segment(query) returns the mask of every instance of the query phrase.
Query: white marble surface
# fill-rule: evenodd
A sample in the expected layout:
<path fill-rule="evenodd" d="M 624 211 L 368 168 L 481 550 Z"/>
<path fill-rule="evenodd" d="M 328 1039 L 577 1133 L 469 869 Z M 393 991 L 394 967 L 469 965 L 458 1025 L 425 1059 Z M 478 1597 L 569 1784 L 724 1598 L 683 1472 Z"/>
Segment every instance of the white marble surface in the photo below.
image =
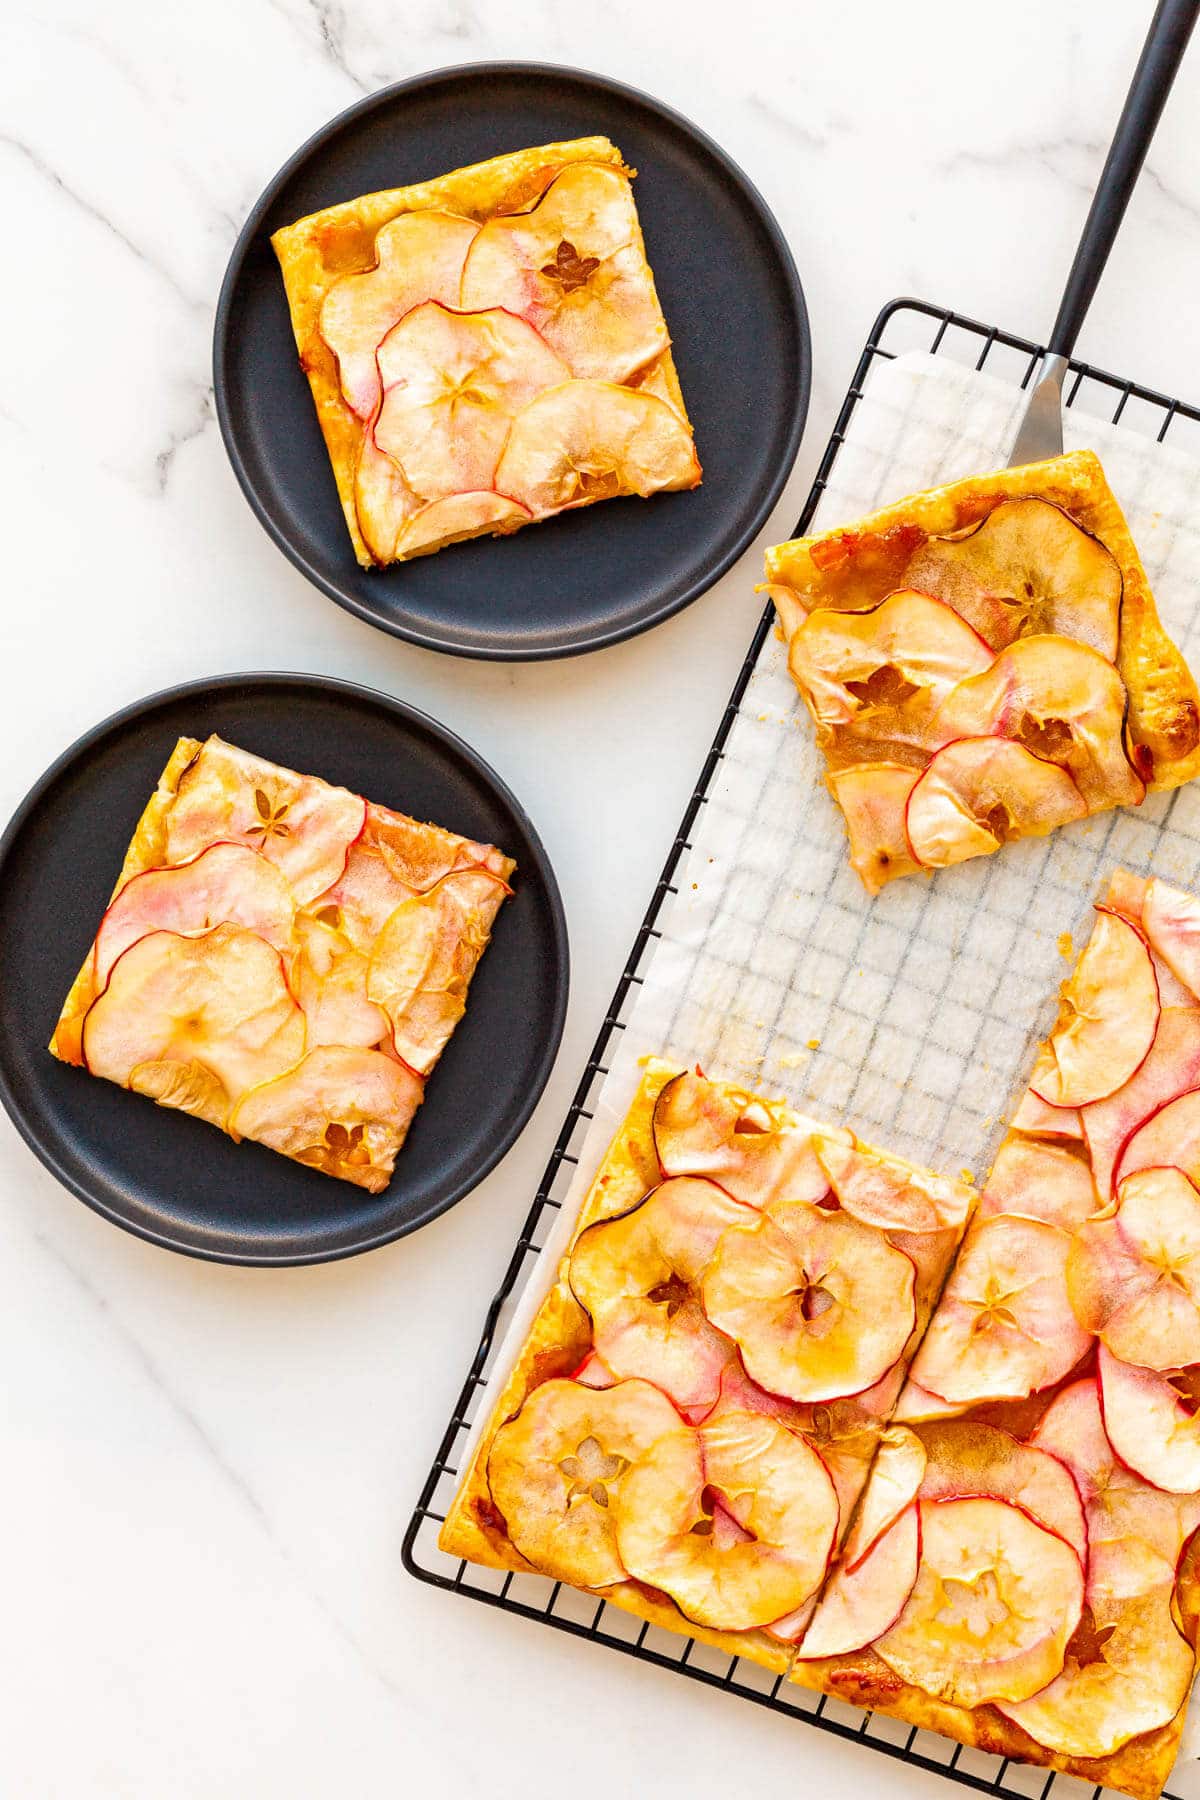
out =
<path fill-rule="evenodd" d="M 494 56 L 528 56 L 594 67 L 658 92 L 714 133 L 762 187 L 793 243 L 812 309 L 817 374 L 805 448 L 764 543 L 791 525 L 871 318 L 891 294 L 914 291 L 1034 334 L 1046 329 L 1150 7 L 1019 1 L 988 10 L 932 0 L 869 9 L 743 0 L 734 13 L 672 0 L 485 1 L 217 0 L 190 8 L 141 0 L 19 0 L 6 25 L 0 146 L 8 256 L 0 407 L 8 565 L 0 663 L 0 810 L 6 813 L 65 743 L 118 704 L 200 673 L 284 664 L 376 682 L 430 710 L 479 746 L 524 797 L 560 870 L 576 957 L 571 1012 L 556 1075 L 520 1144 L 473 1197 L 415 1238 L 346 1265 L 284 1274 L 206 1268 L 117 1233 L 68 1196 L 0 1124 L 0 1507 L 4 1796 L 281 1798 L 407 1792 L 507 1796 L 717 1795 L 803 1783 L 896 1795 L 934 1791 L 930 1779 L 679 1680 L 412 1583 L 399 1567 L 400 1537 L 494 1287 L 756 617 L 757 549 L 696 607 L 650 636 L 579 662 L 510 669 L 440 659 L 370 632 L 309 589 L 258 529 L 227 467 L 212 417 L 208 362 L 212 303 L 237 226 L 265 180 L 303 137 L 362 92 L 427 67 Z M 1200 46 L 1183 74 L 1080 347 L 1083 355 L 1194 400 L 1200 392 Z"/>

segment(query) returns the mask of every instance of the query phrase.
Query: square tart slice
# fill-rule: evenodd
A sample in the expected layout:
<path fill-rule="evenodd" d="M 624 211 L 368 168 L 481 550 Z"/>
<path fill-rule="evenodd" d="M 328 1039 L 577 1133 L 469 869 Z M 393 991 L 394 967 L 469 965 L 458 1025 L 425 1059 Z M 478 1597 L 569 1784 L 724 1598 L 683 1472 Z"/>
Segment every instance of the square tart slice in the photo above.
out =
<path fill-rule="evenodd" d="M 471 1457 L 439 1538 L 442 1549 L 489 1567 L 541 1572 L 664 1627 L 784 1671 L 851 1518 L 971 1207 L 971 1190 L 861 1146 L 847 1130 L 824 1126 L 738 1088 L 653 1061 L 585 1199 L 557 1275 Z"/>
<path fill-rule="evenodd" d="M 356 556 L 364 567 L 395 563 L 477 536 L 507 534 L 531 522 L 604 498 L 695 487 L 702 476 L 630 185 L 634 175 L 608 138 L 594 137 L 512 153 L 417 184 L 334 205 L 273 234 L 302 365 L 308 378 Z"/>
<path fill-rule="evenodd" d="M 767 589 L 775 600 L 795 682 L 814 722 L 830 789 L 846 820 L 852 862 L 871 894 L 899 875 L 990 854 L 1008 839 L 1044 834 L 1072 820 L 1144 799 L 1145 792 L 1178 786 L 1200 770 L 1200 697 L 1182 656 L 1162 628 L 1136 547 L 1095 454 L 1082 450 L 1055 459 L 965 480 L 906 499 L 847 527 L 777 546 L 766 553 Z"/>
<path fill-rule="evenodd" d="M 1146 1799 L 1159 1794 L 1175 1758 L 1194 1672 L 1198 1587 L 1193 1535 L 1200 1524 L 1200 991 L 1200 901 L 1161 882 L 1120 873 L 1114 879 L 1077 965 L 1062 989 L 1060 1017 L 1038 1057 L 898 1406 L 892 1432 L 906 1433 L 916 1481 L 900 1489 L 878 1459 L 859 1516 L 860 1555 L 837 1564 L 793 1671 L 798 1680 L 1011 1759 L 1044 1765 Z"/>
<path fill-rule="evenodd" d="M 500 851 L 426 824 L 212 738 L 180 739 L 133 834 L 113 896 L 62 1010 L 49 1047 L 56 1057 L 134 1091 L 377 1194 L 385 1188 L 431 1072 L 465 1009 L 467 989 L 516 865 Z"/>

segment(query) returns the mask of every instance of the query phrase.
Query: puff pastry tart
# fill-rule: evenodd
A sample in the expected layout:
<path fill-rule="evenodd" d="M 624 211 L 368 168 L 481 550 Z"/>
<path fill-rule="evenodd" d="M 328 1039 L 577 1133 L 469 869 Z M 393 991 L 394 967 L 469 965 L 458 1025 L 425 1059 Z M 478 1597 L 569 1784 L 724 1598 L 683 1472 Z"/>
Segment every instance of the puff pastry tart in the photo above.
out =
<path fill-rule="evenodd" d="M 441 1533 L 442 1548 L 488 1566 L 537 1571 L 596 1594 L 646 1619 L 785 1670 L 838 1549 L 864 1535 L 856 1510 L 873 1460 L 886 1459 L 898 1488 L 912 1493 L 919 1479 L 912 1433 L 893 1434 L 887 1425 L 970 1210 L 971 1190 L 864 1147 L 846 1130 L 821 1125 L 742 1090 L 654 1062 L 583 1203 L 568 1251 L 475 1450 Z"/>
<path fill-rule="evenodd" d="M 1120 874 L 1098 909 L 1093 933 L 1062 993 L 1059 1017 L 1036 1062 L 896 1411 L 893 1432 L 906 1434 L 916 1478 L 901 1488 L 877 1460 L 858 1518 L 871 1520 L 835 1565 L 793 1670 L 797 1679 L 1009 1758 L 1039 1763 L 1136 1796 L 1158 1796 L 1175 1757 L 1194 1671 L 1198 1591 L 1194 1535 L 1200 1522 L 1200 901 L 1160 882 Z"/>
<path fill-rule="evenodd" d="M 312 776 L 301 775 L 213 738 L 179 740 L 135 831 L 114 893 L 49 1045 L 56 1057 L 331 1175 L 377 1193 L 385 1188 L 431 1072 L 465 1008 L 467 989 L 516 865 L 502 852 L 392 811 Z"/>
<path fill-rule="evenodd" d="M 846 820 L 852 863 L 872 894 L 896 876 L 992 853 L 1009 839 L 1042 834 L 1085 815 L 1141 801 L 1147 792 L 1178 786 L 1200 771 L 1200 696 L 1183 659 L 1162 628 L 1135 545 L 1095 455 L 1083 452 L 959 482 L 902 501 L 851 526 L 778 546 L 766 553 L 767 580 L 788 646 L 789 664 L 827 759 L 827 783 Z"/>
<path fill-rule="evenodd" d="M 308 216 L 274 234 L 302 365 L 308 376 L 356 556 L 363 566 L 390 564 L 486 534 L 502 534 L 598 499 L 695 487 L 702 475 L 631 190 L 633 174 L 609 140 L 597 136 L 506 155 L 415 185 L 366 196 Z"/>

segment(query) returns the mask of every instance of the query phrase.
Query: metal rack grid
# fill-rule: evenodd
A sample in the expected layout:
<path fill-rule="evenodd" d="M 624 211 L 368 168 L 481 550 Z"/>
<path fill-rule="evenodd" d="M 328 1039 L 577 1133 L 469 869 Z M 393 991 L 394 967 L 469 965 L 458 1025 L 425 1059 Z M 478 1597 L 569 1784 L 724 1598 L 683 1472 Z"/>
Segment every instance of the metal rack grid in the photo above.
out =
<path fill-rule="evenodd" d="M 706 799 L 748 682 L 772 625 L 774 608 L 768 603 L 749 647 L 499 1289 L 489 1307 L 478 1347 L 405 1536 L 402 1553 L 405 1568 L 419 1580 L 608 1646 L 809 1723 L 842 1739 L 860 1740 L 887 1755 L 947 1777 L 977 1792 L 1023 1800 L 1048 1800 L 1061 1782 L 1078 1794 L 1078 1784 L 1056 1774 L 996 1757 L 811 1692 L 744 1660 L 637 1621 L 613 1606 L 539 1576 L 479 1568 L 438 1551 L 436 1537 L 457 1478 L 459 1455 L 477 1415 L 486 1403 L 490 1365 L 504 1333 L 499 1329 L 531 1273 L 563 1201 L 616 1035 L 624 1030 L 681 864 L 691 847 L 691 831 Z M 805 533 L 826 485 L 873 363 L 914 349 L 952 357 L 979 370 L 1003 351 L 1006 375 L 1028 385 L 1044 347 L 924 301 L 903 297 L 890 302 L 876 319 L 851 381 L 795 532 Z M 1092 413 L 1106 405 L 1113 423 L 1129 422 L 1132 401 L 1138 428 L 1163 441 L 1168 433 L 1200 443 L 1200 409 L 1074 359 L 1063 402 L 1070 407 L 1083 393 Z"/>

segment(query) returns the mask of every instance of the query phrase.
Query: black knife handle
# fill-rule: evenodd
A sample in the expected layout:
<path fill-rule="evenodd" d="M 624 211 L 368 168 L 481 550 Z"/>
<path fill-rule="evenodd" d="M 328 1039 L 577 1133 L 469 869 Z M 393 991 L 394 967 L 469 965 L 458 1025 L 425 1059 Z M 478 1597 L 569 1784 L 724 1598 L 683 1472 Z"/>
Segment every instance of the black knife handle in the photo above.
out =
<path fill-rule="evenodd" d="M 1047 349 L 1066 356 L 1071 354 L 1142 166 L 1147 151 L 1200 10 L 1200 0 L 1159 0 L 1080 239 Z"/>

